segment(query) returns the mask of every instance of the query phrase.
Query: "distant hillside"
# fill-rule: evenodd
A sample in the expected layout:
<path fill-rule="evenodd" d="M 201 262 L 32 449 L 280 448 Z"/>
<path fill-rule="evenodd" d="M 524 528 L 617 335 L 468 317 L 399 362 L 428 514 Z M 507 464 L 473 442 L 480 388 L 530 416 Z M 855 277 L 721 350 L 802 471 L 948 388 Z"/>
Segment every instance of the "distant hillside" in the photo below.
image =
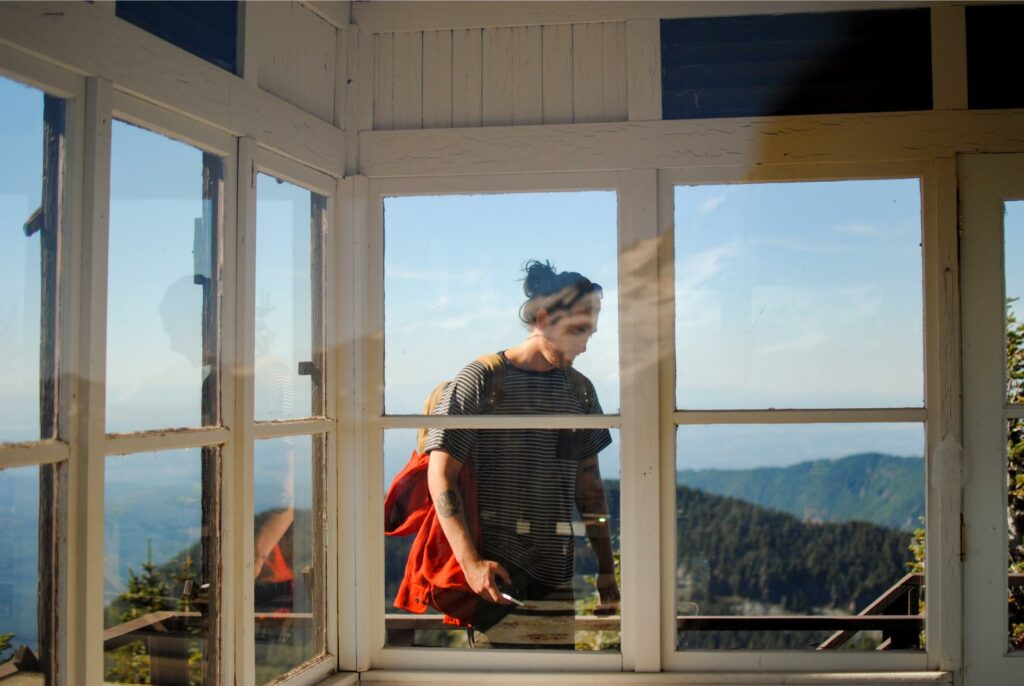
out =
<path fill-rule="evenodd" d="M 919 518 L 924 513 L 924 464 L 922 459 L 867 453 L 837 459 L 808 461 L 791 466 L 740 470 L 680 470 L 677 474 L 677 483 L 715 494 L 732 497 L 791 514 L 805 521 L 822 522 L 865 521 L 909 532 L 920 525 Z"/>
<path fill-rule="evenodd" d="M 790 614 L 857 613 L 906 574 L 911 534 L 861 522 L 810 524 L 789 514 L 756 506 L 740 500 L 714 495 L 682 486 L 677 487 L 677 557 L 676 577 L 680 606 L 690 613 L 703 615 Z M 818 644 L 829 632 L 722 632 L 700 632 L 679 637 L 680 648 L 799 648 Z"/>

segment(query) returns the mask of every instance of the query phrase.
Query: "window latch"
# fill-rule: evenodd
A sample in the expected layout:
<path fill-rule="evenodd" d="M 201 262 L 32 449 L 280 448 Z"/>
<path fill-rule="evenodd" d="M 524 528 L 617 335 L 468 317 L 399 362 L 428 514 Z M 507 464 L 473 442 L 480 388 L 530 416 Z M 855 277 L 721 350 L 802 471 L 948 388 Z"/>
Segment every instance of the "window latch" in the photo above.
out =
<path fill-rule="evenodd" d="M 192 578 L 185 580 L 183 586 L 182 599 L 188 603 L 195 605 L 202 611 L 209 605 L 210 599 L 210 583 L 196 584 Z"/>
<path fill-rule="evenodd" d="M 316 364 L 312 361 L 300 361 L 298 365 L 298 374 L 301 376 L 316 376 Z"/>

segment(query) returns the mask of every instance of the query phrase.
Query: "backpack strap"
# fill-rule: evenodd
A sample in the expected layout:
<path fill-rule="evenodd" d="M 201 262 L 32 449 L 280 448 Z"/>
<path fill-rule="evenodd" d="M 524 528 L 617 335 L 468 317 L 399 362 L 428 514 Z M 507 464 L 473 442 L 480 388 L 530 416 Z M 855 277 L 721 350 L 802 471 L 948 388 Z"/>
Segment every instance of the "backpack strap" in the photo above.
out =
<path fill-rule="evenodd" d="M 485 377 L 482 412 L 489 413 L 497 406 L 503 396 L 505 371 L 505 361 L 499 353 L 491 353 L 480 357 L 475 360 L 485 367 Z"/>
<path fill-rule="evenodd" d="M 499 353 L 492 353 L 479 357 L 476 361 L 482 364 L 485 372 L 482 399 L 482 412 L 489 413 L 499 403 L 503 395 L 505 365 L 504 360 Z M 450 383 L 449 379 L 438 384 L 428 396 L 424 403 L 423 410 L 423 415 L 432 415 L 440 402 L 444 392 Z M 422 453 L 425 447 L 428 431 L 427 427 L 421 427 L 417 433 L 417 452 Z"/>

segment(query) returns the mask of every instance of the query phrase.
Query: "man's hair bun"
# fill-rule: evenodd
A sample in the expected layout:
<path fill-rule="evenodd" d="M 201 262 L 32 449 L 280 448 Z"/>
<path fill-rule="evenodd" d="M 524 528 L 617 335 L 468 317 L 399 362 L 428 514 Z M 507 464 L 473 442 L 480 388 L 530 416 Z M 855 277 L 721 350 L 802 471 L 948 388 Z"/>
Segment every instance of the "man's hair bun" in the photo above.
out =
<path fill-rule="evenodd" d="M 570 309 L 585 296 L 596 292 L 599 298 L 602 294 L 601 286 L 592 282 L 586 277 L 576 272 L 558 272 L 550 262 L 531 259 L 524 266 L 525 275 L 523 287 L 527 300 L 520 309 L 520 317 L 523 322 L 529 325 L 535 321 L 539 311 L 543 309 L 550 313 Z"/>
<path fill-rule="evenodd" d="M 524 268 L 526 275 L 523 286 L 524 294 L 529 298 L 550 295 L 559 289 L 556 286 L 557 275 L 555 269 L 548 261 L 531 260 L 526 263 Z"/>

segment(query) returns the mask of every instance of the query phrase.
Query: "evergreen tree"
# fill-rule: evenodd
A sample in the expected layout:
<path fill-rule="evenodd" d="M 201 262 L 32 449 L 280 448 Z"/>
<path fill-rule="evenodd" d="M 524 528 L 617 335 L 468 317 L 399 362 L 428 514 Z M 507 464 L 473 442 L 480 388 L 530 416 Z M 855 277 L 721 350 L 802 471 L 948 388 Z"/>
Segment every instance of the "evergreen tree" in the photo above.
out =
<path fill-rule="evenodd" d="M 1010 573 L 1024 573 L 1024 421 L 1017 419 L 1010 422 L 1008 429 L 1008 537 L 1009 569 Z M 1024 322 L 1018 322 L 1011 306 L 1016 299 L 1009 299 L 1007 303 L 1007 400 L 1012 403 L 1024 403 Z M 1024 587 L 1010 588 L 1009 599 L 1010 641 L 1011 649 L 1024 650 Z"/>
<path fill-rule="evenodd" d="M 173 609 L 174 604 L 169 597 L 169 589 L 158 568 L 152 561 L 151 542 L 150 542 L 146 561 L 142 565 L 142 573 L 138 576 L 133 569 L 129 569 L 129 580 L 125 592 L 118 596 L 108 609 L 108 617 L 113 617 L 115 622 L 120 623 L 127 622 L 157 611 Z M 141 684 L 151 683 L 151 671 L 147 644 L 142 641 L 135 641 L 109 652 L 106 657 L 106 680 L 114 682 Z"/>
<path fill-rule="evenodd" d="M 12 647 L 11 641 L 15 635 L 14 633 L 4 633 L 0 635 L 0 665 L 13 657 L 13 652 L 5 657 L 4 653 Z"/>

